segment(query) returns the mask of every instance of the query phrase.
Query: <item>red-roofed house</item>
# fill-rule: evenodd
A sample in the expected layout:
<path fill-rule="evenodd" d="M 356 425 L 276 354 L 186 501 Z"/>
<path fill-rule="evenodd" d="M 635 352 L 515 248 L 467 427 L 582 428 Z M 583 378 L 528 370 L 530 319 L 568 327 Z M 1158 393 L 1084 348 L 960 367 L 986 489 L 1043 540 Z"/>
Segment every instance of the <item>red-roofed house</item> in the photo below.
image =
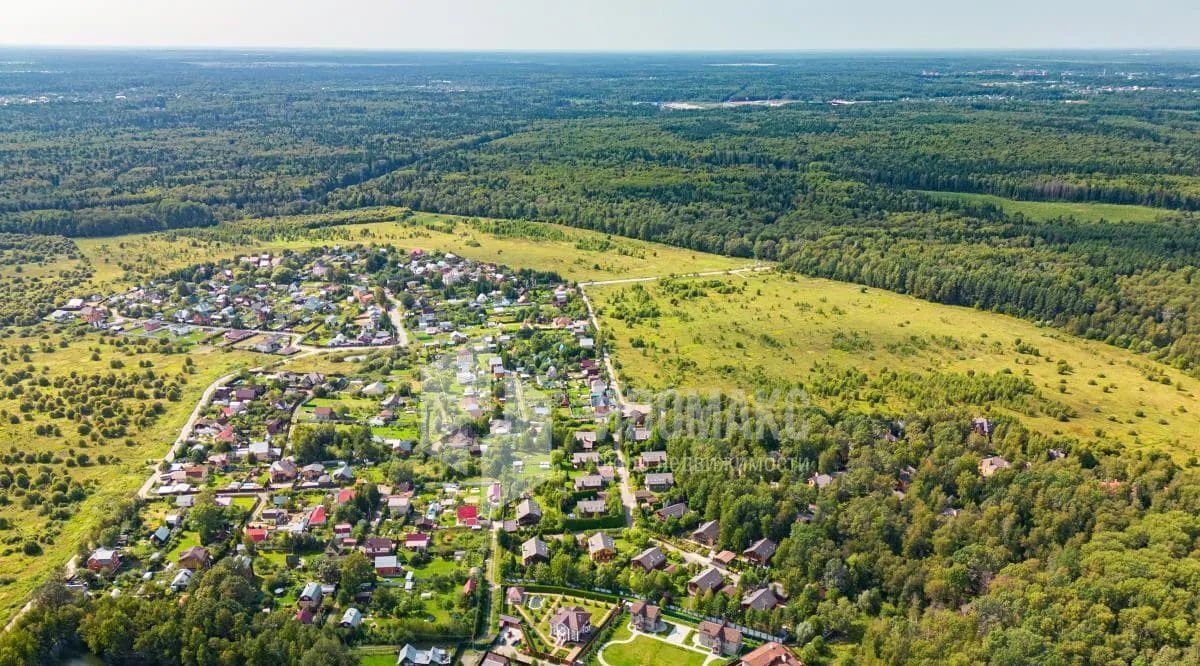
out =
<path fill-rule="evenodd" d="M 474 505 L 462 505 L 457 508 L 457 521 L 460 526 L 474 526 L 478 524 L 478 508 Z"/>

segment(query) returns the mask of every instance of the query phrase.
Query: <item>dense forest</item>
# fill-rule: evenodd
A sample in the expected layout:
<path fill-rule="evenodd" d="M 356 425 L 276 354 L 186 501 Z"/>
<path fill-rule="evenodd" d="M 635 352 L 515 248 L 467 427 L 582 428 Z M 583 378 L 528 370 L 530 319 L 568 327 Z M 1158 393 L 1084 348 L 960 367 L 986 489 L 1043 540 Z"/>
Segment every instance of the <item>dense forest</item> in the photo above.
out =
<path fill-rule="evenodd" d="M 1192 211 L 1200 206 L 1200 116 L 1193 74 L 1196 64 L 1188 55 L 1046 54 L 772 56 L 766 66 L 739 67 L 704 56 L 548 55 L 502 60 L 467 54 L 324 54 L 183 52 L 153 59 L 120 52 L 96 54 L 44 51 L 14 54 L 13 63 L 39 62 L 43 69 L 7 64 L 0 92 L 0 170 L 0 231 L 81 236 L 212 225 L 221 220 L 397 204 L 434 212 L 553 221 L 720 253 L 778 261 L 795 270 L 1043 321 L 1195 370 L 1200 362 L 1193 265 L 1200 236 Z M 1005 209 L 922 194 L 926 190 L 992 194 L 1017 199 L 1138 204 L 1161 208 L 1158 220 L 1029 219 Z"/>

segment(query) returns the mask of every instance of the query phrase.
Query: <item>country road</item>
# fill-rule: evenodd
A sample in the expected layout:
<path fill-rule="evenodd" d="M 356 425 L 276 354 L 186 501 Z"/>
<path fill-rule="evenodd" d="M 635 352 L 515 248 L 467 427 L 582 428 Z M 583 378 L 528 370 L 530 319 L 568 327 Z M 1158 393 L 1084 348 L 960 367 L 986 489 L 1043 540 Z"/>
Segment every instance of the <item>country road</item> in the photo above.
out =
<path fill-rule="evenodd" d="M 658 276 L 652 276 L 581 282 L 578 283 L 580 287 L 647 282 L 670 278 L 691 278 L 725 276 L 754 272 L 773 270 L 776 266 L 768 264 L 762 265 L 756 264 L 751 266 L 735 269 L 709 271 Z"/>
<path fill-rule="evenodd" d="M 178 436 L 155 469 L 138 491 L 136 497 L 146 498 L 160 476 L 163 463 L 168 464 L 174 460 L 176 448 L 186 440 L 203 411 L 208 404 L 216 390 L 240 374 L 240 372 L 225 375 L 215 380 L 206 388 L 186 422 L 182 427 Z"/>
<path fill-rule="evenodd" d="M 616 447 L 617 459 L 617 472 L 619 483 L 619 490 L 621 497 L 626 526 L 633 527 L 633 515 L 637 508 L 636 500 L 630 481 L 628 460 L 619 441 Z M 625 398 L 620 384 L 620 380 L 607 349 L 602 350 L 604 365 L 612 381 L 612 385 L 617 398 L 619 408 L 625 406 Z M 598 334 L 601 329 L 592 304 L 586 292 L 585 285 L 580 283 L 580 293 L 588 313 L 589 319 Z M 614 437 L 619 437 L 619 433 L 614 433 Z M 637 281 L 645 281 L 640 277 Z"/>

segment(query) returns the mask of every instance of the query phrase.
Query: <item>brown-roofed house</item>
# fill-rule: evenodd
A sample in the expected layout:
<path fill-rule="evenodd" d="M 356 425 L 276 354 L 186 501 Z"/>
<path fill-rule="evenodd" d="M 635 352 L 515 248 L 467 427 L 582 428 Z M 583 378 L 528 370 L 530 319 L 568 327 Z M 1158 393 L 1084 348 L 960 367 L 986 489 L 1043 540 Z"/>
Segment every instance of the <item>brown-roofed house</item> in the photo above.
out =
<path fill-rule="evenodd" d="M 631 566 L 641 566 L 644 571 L 648 572 L 661 567 L 665 565 L 667 560 L 666 556 L 660 548 L 656 547 L 651 547 L 644 550 L 631 559 Z"/>
<path fill-rule="evenodd" d="M 710 547 L 714 547 L 719 536 L 719 523 L 715 519 L 704 523 L 691 533 L 691 539 L 696 542 Z"/>
<path fill-rule="evenodd" d="M 193 546 L 182 551 L 178 558 L 179 567 L 195 571 L 206 568 L 209 564 L 210 558 L 209 552 L 206 548 L 199 546 Z"/>
<path fill-rule="evenodd" d="M 590 613 L 578 606 L 568 606 L 560 609 L 549 621 L 551 633 L 557 644 L 572 642 L 581 642 L 587 639 L 592 630 Z"/>
<path fill-rule="evenodd" d="M 743 656 L 737 666 L 803 666 L 803 662 L 791 652 L 788 648 L 777 642 L 768 642 Z"/>
<path fill-rule="evenodd" d="M 659 607 L 642 601 L 636 601 L 630 605 L 630 623 L 633 628 L 640 631 L 652 633 L 656 633 L 665 630 L 665 624 L 661 616 L 661 611 Z"/>
<path fill-rule="evenodd" d="M 764 538 L 755 542 L 748 548 L 743 551 L 742 555 L 749 561 L 760 566 L 766 566 L 775 553 L 777 546 L 772 540 Z"/>
<path fill-rule="evenodd" d="M 548 547 L 546 543 L 539 538 L 534 537 L 522 543 L 522 565 L 527 566 L 538 561 L 544 562 L 549 560 Z"/>
<path fill-rule="evenodd" d="M 730 656 L 736 655 L 741 649 L 742 643 L 742 635 L 739 630 L 724 623 L 719 624 L 711 621 L 703 621 L 698 626 L 697 639 L 699 643 L 710 650 L 712 654 Z"/>
<path fill-rule="evenodd" d="M 688 594 L 694 596 L 699 596 L 720 588 L 723 582 L 723 577 L 719 570 L 713 567 L 709 567 L 692 577 L 687 584 Z"/>

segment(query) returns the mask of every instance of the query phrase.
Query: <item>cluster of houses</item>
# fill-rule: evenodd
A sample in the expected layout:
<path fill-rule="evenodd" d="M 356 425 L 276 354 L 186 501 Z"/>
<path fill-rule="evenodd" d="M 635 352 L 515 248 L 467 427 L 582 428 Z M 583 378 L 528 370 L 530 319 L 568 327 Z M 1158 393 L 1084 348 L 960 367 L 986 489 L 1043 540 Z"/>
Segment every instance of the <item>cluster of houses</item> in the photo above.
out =
<path fill-rule="evenodd" d="M 364 264 L 371 250 L 333 248 L 287 257 L 265 253 L 218 264 L 199 280 L 159 279 L 103 300 L 108 308 L 151 333 L 165 327 L 178 336 L 197 328 L 224 330 L 223 342 L 234 345 L 260 333 L 277 333 L 263 336 L 252 348 L 263 353 L 291 354 L 297 351 L 287 333 L 305 333 L 324 340 L 327 346 L 382 345 L 394 343 L 386 303 L 378 302 Z"/>

